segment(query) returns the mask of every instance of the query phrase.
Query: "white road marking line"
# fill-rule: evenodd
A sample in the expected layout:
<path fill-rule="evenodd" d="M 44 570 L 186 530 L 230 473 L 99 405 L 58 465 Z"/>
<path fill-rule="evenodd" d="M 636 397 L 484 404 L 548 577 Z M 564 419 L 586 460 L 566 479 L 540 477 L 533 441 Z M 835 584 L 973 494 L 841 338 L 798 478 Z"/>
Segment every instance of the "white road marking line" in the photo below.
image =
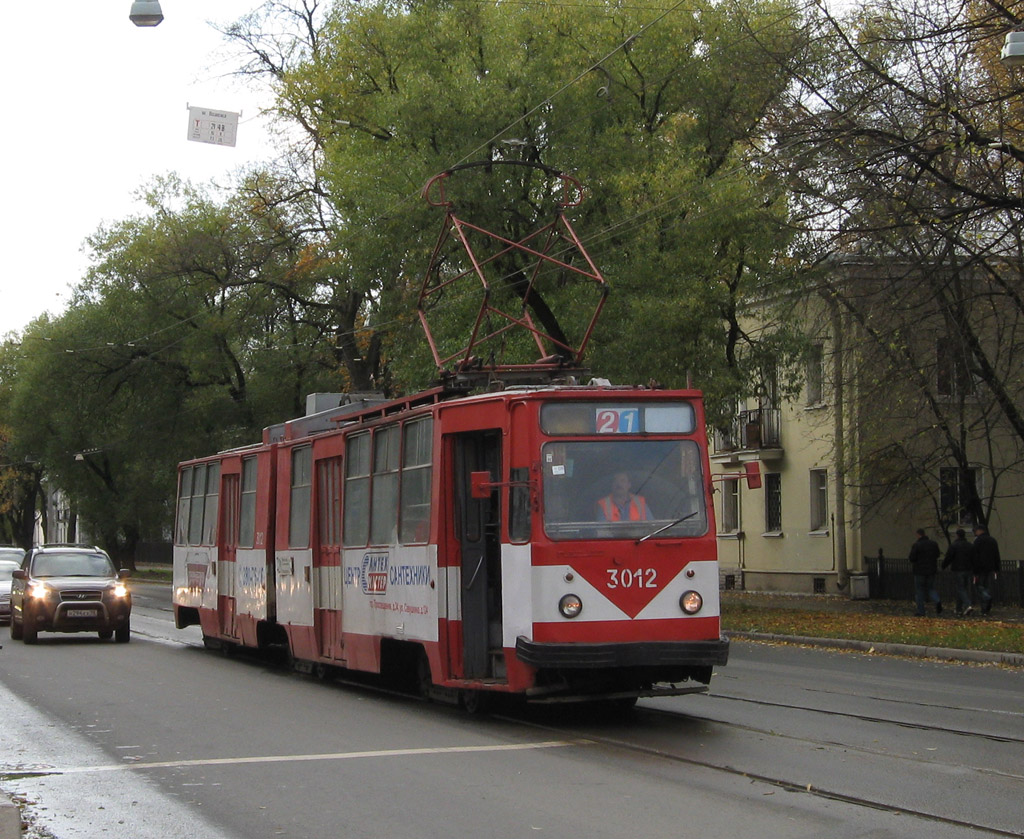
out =
<path fill-rule="evenodd" d="M 555 748 L 593 744 L 589 739 L 538 741 L 533 743 L 477 746 L 460 746 L 366 751 L 319 754 L 280 755 L 153 762 L 141 762 L 121 764 L 39 769 L 29 771 L 34 775 L 63 775 L 173 768 L 202 767 L 221 765 L 252 764 L 344 760 L 371 758 L 429 755 L 479 753 Z"/>

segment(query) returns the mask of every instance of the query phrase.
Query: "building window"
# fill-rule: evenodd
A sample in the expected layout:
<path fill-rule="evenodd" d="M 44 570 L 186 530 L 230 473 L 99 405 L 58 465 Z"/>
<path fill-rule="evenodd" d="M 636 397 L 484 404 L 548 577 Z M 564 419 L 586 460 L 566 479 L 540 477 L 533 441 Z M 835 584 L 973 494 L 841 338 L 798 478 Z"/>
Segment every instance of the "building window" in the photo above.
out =
<path fill-rule="evenodd" d="M 809 349 L 806 364 L 806 404 L 810 406 L 821 405 L 824 401 L 824 347 L 820 344 L 814 344 Z"/>
<path fill-rule="evenodd" d="M 936 343 L 936 389 L 939 396 L 954 397 L 974 396 L 975 392 L 974 383 L 968 367 L 966 355 L 957 343 L 948 339 L 938 339 Z"/>
<path fill-rule="evenodd" d="M 980 496 L 982 489 L 980 485 L 980 472 L 977 468 L 942 467 L 940 471 L 940 503 L 942 519 L 946 522 L 963 526 L 970 526 L 976 523 L 972 508 L 972 501 Z"/>
<path fill-rule="evenodd" d="M 736 533 L 739 529 L 739 480 L 724 480 L 721 484 L 722 491 L 721 496 L 721 533 Z"/>
<path fill-rule="evenodd" d="M 782 531 L 782 506 L 781 473 L 766 473 L 764 482 L 765 504 L 765 532 L 770 533 L 777 533 Z"/>
<path fill-rule="evenodd" d="M 828 527 L 828 504 L 827 469 L 811 469 L 810 474 L 810 531 L 815 532 L 826 531 Z"/>

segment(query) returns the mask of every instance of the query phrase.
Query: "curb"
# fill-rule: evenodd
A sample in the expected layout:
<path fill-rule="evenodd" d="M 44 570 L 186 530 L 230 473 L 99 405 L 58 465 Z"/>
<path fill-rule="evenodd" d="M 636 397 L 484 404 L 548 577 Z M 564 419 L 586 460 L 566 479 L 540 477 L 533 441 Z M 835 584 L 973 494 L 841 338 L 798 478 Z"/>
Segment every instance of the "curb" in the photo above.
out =
<path fill-rule="evenodd" d="M 731 639 L 768 641 L 838 649 L 843 649 L 910 657 L 939 659 L 949 661 L 980 663 L 993 663 L 1013 666 L 1024 667 L 1024 654 L 1018 653 L 970 650 L 845 639 L 835 639 L 784 635 L 769 633 L 727 631 L 722 634 Z"/>
<path fill-rule="evenodd" d="M 0 793 L 0 839 L 19 839 L 22 835 L 21 824 L 22 824 L 20 808 L 4 794 Z"/>

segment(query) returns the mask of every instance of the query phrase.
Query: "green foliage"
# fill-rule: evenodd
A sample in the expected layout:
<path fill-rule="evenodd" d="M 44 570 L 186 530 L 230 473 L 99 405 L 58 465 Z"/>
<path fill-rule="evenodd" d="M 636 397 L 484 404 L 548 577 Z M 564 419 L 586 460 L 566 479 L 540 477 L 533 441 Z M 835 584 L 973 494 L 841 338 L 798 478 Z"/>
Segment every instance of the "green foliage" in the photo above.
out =
<path fill-rule="evenodd" d="M 549 166 L 580 177 L 587 189 L 586 200 L 571 218 L 613 289 L 590 359 L 596 372 L 622 380 L 659 379 L 670 385 L 683 385 L 689 374 L 715 398 L 731 396 L 751 379 L 756 339 L 734 328 L 740 303 L 763 289 L 782 290 L 778 256 L 786 248 L 785 206 L 779 185 L 757 169 L 751 140 L 790 80 L 785 62 L 802 48 L 793 7 L 787 2 L 760 2 L 739 13 L 710 1 L 666 11 L 660 2 L 618 3 L 592 1 L 580 4 L 336 3 L 313 51 L 278 77 L 280 111 L 301 118 L 324 146 L 322 173 L 343 223 L 336 236 L 355 274 L 368 280 L 373 306 L 368 319 L 385 333 L 394 376 L 405 387 L 421 385 L 430 366 L 422 338 L 403 327 L 442 219 L 415 194 L 429 177 L 465 161 L 515 159 Z M 496 172 L 491 178 L 460 178 L 456 200 L 460 216 L 517 240 L 548 220 L 552 199 L 547 183 L 525 173 Z M 568 335 L 579 334 L 579 312 L 572 295 L 552 292 L 551 303 L 563 305 L 556 322 Z M 464 300 L 447 301 L 451 330 L 468 329 L 475 307 Z M 494 265 L 498 278 L 514 278 L 522 266 L 511 258 Z"/>

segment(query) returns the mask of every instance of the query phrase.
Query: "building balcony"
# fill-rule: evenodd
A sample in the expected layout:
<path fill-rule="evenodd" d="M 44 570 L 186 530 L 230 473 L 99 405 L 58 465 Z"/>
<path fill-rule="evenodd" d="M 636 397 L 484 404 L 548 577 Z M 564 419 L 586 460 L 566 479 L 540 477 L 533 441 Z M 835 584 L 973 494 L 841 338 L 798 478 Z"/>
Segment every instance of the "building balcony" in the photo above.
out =
<path fill-rule="evenodd" d="M 717 462 L 739 462 L 749 460 L 772 460 L 780 458 L 784 455 L 781 443 L 781 411 L 777 408 L 762 408 L 740 411 L 726 429 L 716 429 L 714 435 L 714 450 L 710 458 Z"/>

